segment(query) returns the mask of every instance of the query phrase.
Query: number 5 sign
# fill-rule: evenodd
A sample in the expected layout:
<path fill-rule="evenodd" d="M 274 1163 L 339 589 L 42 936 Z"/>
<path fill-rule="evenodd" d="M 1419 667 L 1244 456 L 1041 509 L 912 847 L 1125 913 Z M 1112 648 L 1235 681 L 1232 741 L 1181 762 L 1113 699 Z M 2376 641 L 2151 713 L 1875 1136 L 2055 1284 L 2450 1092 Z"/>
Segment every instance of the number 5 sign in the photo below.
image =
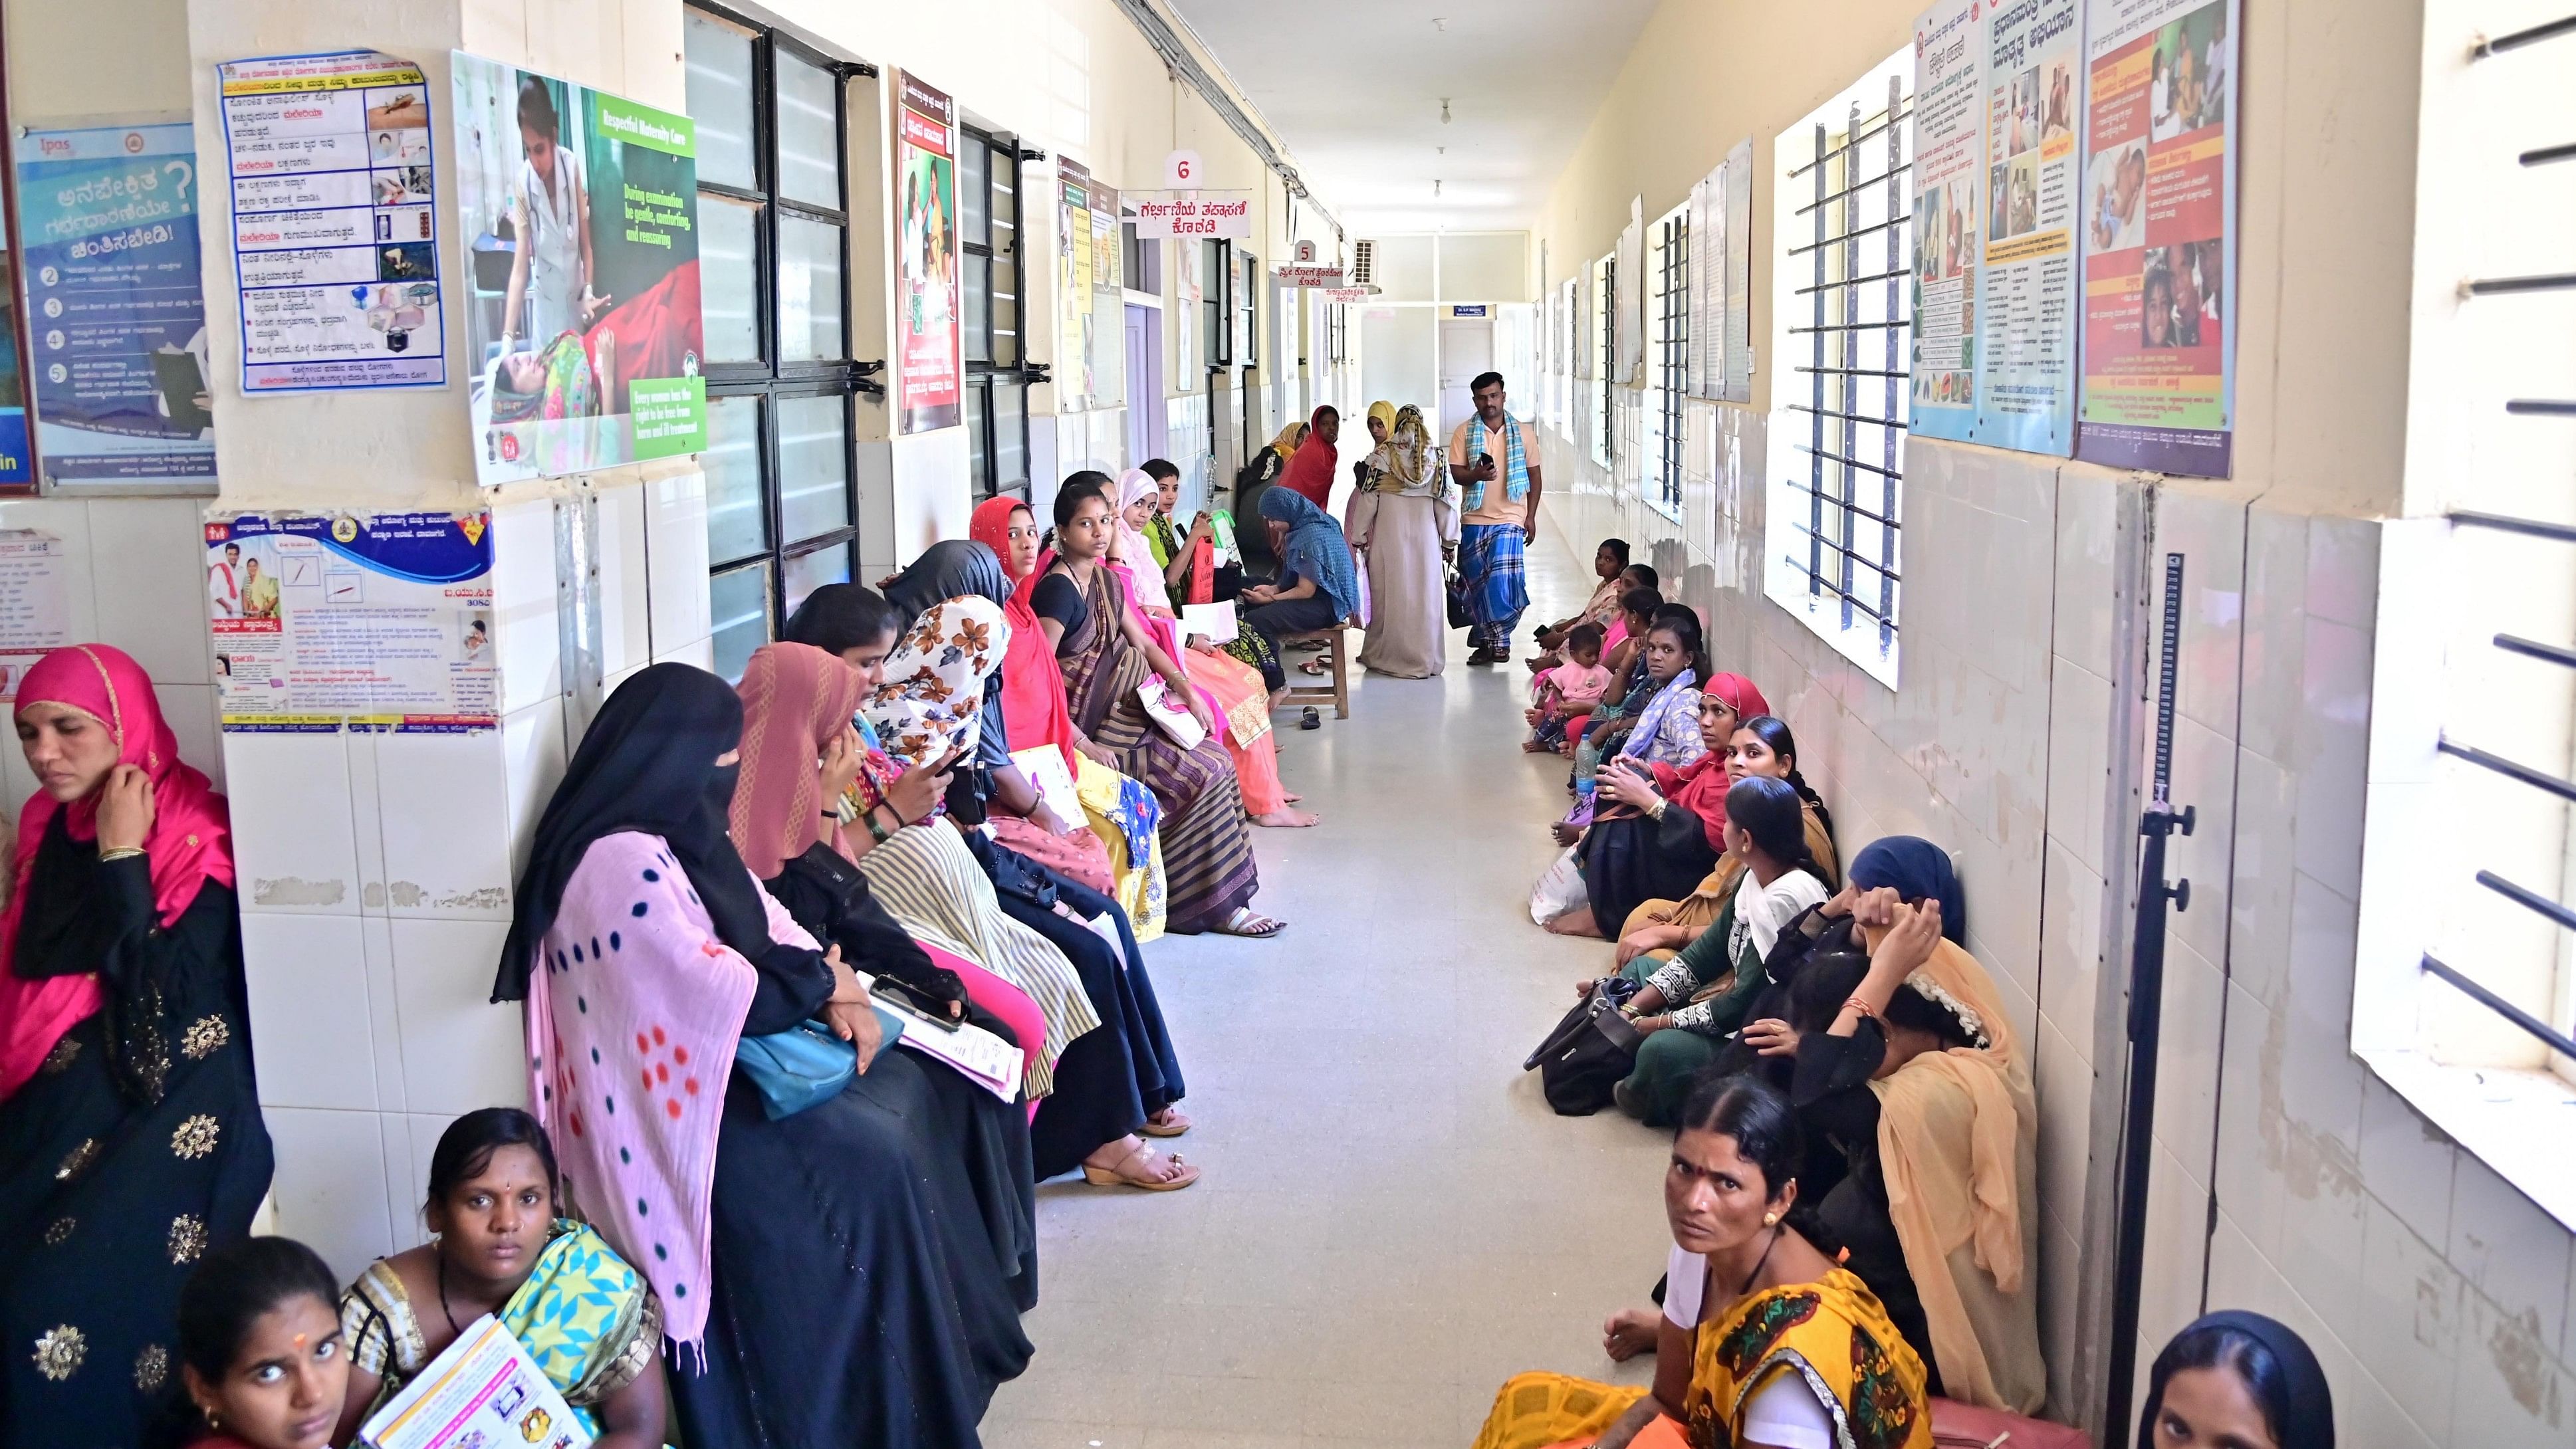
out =
<path fill-rule="evenodd" d="M 1203 186 L 1201 156 L 1193 150 L 1175 150 L 1166 157 L 1166 188 L 1174 190 L 1196 190 Z"/>

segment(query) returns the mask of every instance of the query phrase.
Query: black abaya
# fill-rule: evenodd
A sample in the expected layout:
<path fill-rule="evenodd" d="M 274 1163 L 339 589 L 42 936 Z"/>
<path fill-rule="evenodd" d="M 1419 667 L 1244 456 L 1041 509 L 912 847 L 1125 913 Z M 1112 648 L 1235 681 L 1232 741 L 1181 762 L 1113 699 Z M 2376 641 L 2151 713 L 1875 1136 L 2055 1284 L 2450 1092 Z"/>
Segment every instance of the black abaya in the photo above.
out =
<path fill-rule="evenodd" d="M 1633 815 L 1595 820 L 1586 831 L 1580 852 L 1587 895 L 1596 921 L 1604 932 L 1615 935 L 1637 907 L 1650 899 L 1677 900 L 1691 895 L 1717 864 L 1717 854 L 1709 847 L 1700 817 L 1688 810 L 1673 806 L 1659 819 Z"/>
<path fill-rule="evenodd" d="M 206 1250 L 243 1238 L 271 1179 L 272 1149 L 259 1109 L 251 1063 L 235 892 L 209 880 L 175 925 L 159 927 L 146 857 L 99 862 L 94 843 L 73 841 L 57 813 L 21 888 L 30 893 L 14 968 L 25 977 L 97 972 L 109 1003 L 63 1036 L 36 1075 L 0 1105 L 0 1333 L 5 1333 L 6 1365 L 0 1365 L 0 1444 L 19 1449 L 134 1443 L 175 1378 L 175 1316 L 180 1284 Z"/>

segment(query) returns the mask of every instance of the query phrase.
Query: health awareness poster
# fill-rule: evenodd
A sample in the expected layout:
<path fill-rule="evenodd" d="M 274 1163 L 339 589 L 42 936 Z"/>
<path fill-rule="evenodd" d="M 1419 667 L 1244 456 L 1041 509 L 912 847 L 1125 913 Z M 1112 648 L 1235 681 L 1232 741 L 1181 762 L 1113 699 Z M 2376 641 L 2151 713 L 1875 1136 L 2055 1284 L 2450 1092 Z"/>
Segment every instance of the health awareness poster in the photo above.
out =
<path fill-rule="evenodd" d="M 222 726 L 226 731 L 327 732 L 356 728 L 422 732 L 463 732 L 496 727 L 499 701 L 491 611 L 492 548 L 488 514 L 431 512 L 362 515 L 246 514 L 210 520 L 204 530 L 212 638 Z"/>
<path fill-rule="evenodd" d="M 219 65 L 243 346 L 242 387 L 245 394 L 444 385 L 446 378 L 433 180 L 435 161 L 426 77 L 416 64 L 379 53 L 356 51 L 238 61 Z"/>
<path fill-rule="evenodd" d="M 1916 244 L 1912 337 L 1910 432 L 1961 441 L 1972 436 L 1977 408 L 1977 277 L 1983 234 L 1979 202 L 1985 183 L 1984 0 L 1949 0 L 1918 19 L 1914 39 L 1914 221 Z"/>
<path fill-rule="evenodd" d="M 469 412 L 480 483 L 494 485 L 700 451 L 706 444 L 695 127 L 690 118 L 458 51 L 452 55 L 453 167 L 465 246 L 454 284 L 464 290 Z"/>
<path fill-rule="evenodd" d="M 1086 168 L 1067 157 L 1057 158 L 1058 201 L 1057 230 L 1059 314 L 1059 364 L 1055 375 L 1061 407 L 1079 411 L 1094 395 L 1088 340 L 1094 327 L 1094 259 L 1091 190 L 1094 184 Z"/>
<path fill-rule="evenodd" d="M 17 187 L 29 309 L 37 447 L 47 479 L 58 486 L 92 483 L 209 483 L 216 477 L 197 214 L 198 171 L 193 126 L 180 122 L 26 132 L 17 151 Z"/>
<path fill-rule="evenodd" d="M 954 100 L 906 71 L 898 73 L 899 247 L 897 278 L 898 431 L 909 434 L 957 425 L 961 416 L 961 359 L 959 251 Z"/>
<path fill-rule="evenodd" d="M 1978 398 L 1970 440 L 2020 451 L 2065 456 L 2073 450 L 2077 359 L 2075 320 L 2080 133 L 2081 0 L 2009 0 L 1989 7 L 1984 68 L 1987 183 L 1986 240 L 1977 282 Z"/>
<path fill-rule="evenodd" d="M 2082 397 L 2077 457 L 2110 465 L 2210 477 L 2229 476 L 2232 450 L 2235 313 L 2228 287 L 2236 213 L 2235 156 L 2237 0 L 2087 0 L 2086 136 L 2080 220 L 2085 230 Z"/>

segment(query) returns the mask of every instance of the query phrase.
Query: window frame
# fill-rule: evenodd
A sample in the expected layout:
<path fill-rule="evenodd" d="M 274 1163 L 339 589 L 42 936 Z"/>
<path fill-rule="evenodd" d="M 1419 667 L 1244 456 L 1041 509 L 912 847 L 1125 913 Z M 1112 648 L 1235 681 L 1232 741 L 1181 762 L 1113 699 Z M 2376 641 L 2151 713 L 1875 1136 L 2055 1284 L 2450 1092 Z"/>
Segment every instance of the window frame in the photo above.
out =
<path fill-rule="evenodd" d="M 1682 203 L 1655 221 L 1648 243 L 1647 265 L 1652 291 L 1647 316 L 1646 376 L 1643 403 L 1643 454 L 1638 480 L 1639 493 L 1648 507 L 1678 522 L 1681 517 L 1685 434 L 1683 399 L 1686 390 L 1690 245 L 1687 205 Z"/>
<path fill-rule="evenodd" d="M 1616 383 L 1615 298 L 1616 276 L 1616 249 L 1592 262 L 1591 347 L 1593 370 L 1586 408 L 1590 421 L 1590 445 L 1593 462 L 1606 470 L 1614 466 L 1616 451 L 1612 434 L 1616 415 L 1613 393 Z"/>
<path fill-rule="evenodd" d="M 1911 207 L 1913 69 L 1911 48 L 1892 55 L 1775 139 L 1772 331 L 1778 377 L 1768 444 L 1764 593 L 1887 689 L 1898 687 L 1901 642 L 1903 487 L 1908 438 L 1913 242 Z"/>
<path fill-rule="evenodd" d="M 773 640 L 791 607 L 787 594 L 791 564 L 836 547 L 846 550 L 851 578 L 856 575 L 859 534 L 856 404 L 861 393 L 882 396 L 882 386 L 866 379 L 856 358 L 850 307 L 851 287 L 849 130 L 852 80 L 878 74 L 873 66 L 835 58 L 719 5 L 692 0 L 684 8 L 742 36 L 750 47 L 754 188 L 699 177 L 699 193 L 755 208 L 753 290 L 759 360 L 700 363 L 710 407 L 738 398 L 758 398 L 761 546 L 750 553 L 718 555 L 710 535 L 707 566 L 711 596 L 722 580 L 757 569 L 766 569 L 764 640 Z M 781 253 L 777 236 L 782 216 L 836 227 L 839 237 L 841 355 L 835 358 L 782 362 L 778 269 Z M 840 197 L 838 209 L 787 197 L 780 190 L 778 63 L 780 55 L 828 73 L 833 79 Z M 788 538 L 780 403 L 816 397 L 840 398 L 843 524 L 817 533 Z"/>
<path fill-rule="evenodd" d="M 1031 487 L 1028 392 L 1034 379 L 1027 355 L 1028 249 L 1025 244 L 1027 178 L 1021 167 L 1034 157 L 1021 149 L 1017 135 L 960 121 L 961 147 L 982 144 L 986 149 L 985 241 L 961 240 L 961 254 L 984 258 L 985 358 L 962 357 L 962 418 L 969 430 L 970 465 L 970 489 L 978 502 L 1005 495 L 1027 500 Z M 1006 363 L 995 360 L 993 301 L 1000 294 L 992 280 L 992 261 L 1007 256 L 1013 275 L 1014 359 Z M 1017 395 L 1019 477 L 1006 480 L 999 475 L 1003 426 L 993 402 L 1006 388 Z M 994 162 L 1009 157 L 1010 239 L 1003 249 L 994 247 Z"/>

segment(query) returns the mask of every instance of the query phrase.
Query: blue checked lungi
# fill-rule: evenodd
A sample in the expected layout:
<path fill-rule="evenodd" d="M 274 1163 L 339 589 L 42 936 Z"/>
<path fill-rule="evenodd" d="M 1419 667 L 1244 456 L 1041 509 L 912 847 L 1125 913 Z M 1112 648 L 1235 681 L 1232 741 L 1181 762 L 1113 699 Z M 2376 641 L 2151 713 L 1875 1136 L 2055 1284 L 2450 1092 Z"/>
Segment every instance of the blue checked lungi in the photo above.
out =
<path fill-rule="evenodd" d="M 1469 614 L 1474 621 L 1470 639 L 1479 646 L 1498 653 L 1508 653 L 1519 618 L 1529 604 L 1526 582 L 1523 527 L 1516 524 L 1467 524 L 1462 526 L 1457 560 Z"/>

